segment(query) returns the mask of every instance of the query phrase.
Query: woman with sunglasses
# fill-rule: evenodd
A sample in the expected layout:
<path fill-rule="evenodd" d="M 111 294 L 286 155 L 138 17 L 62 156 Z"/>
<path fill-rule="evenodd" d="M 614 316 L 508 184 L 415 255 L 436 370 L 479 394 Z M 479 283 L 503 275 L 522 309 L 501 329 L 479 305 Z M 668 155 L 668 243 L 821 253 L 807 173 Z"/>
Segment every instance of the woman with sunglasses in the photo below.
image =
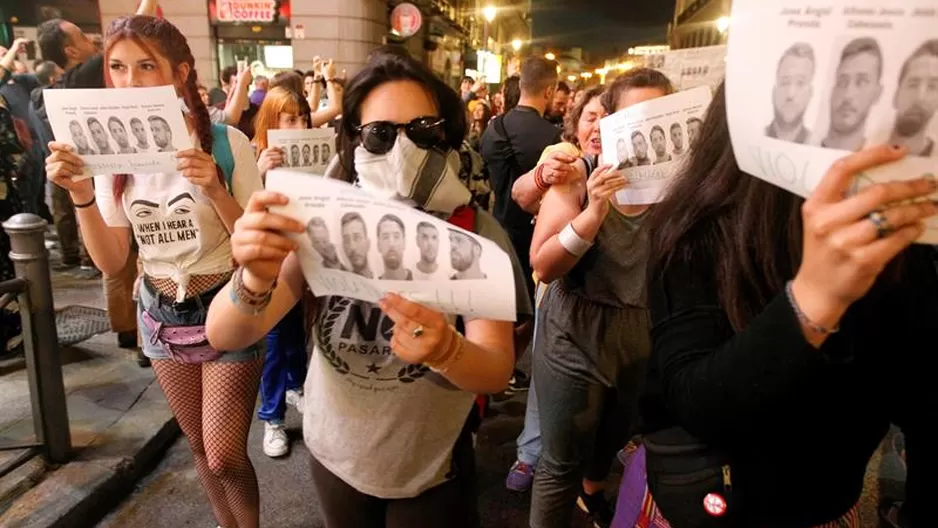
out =
<path fill-rule="evenodd" d="M 304 437 L 310 451 L 313 481 L 328 528 L 367 528 L 478 527 L 473 445 L 467 425 L 475 393 L 494 393 L 506 388 L 514 365 L 512 322 L 451 317 L 389 293 L 377 305 L 342 297 L 319 298 L 311 331 L 315 343 L 305 386 Z M 356 183 L 372 194 L 401 201 L 488 237 L 513 257 L 510 241 L 490 214 L 469 206 L 472 194 L 459 181 L 459 150 L 467 134 L 466 113 L 458 95 L 423 65 L 403 53 L 386 48 L 374 53 L 366 66 L 347 86 L 338 145 L 340 159 L 329 176 Z M 241 267 L 225 294 L 217 297 L 208 314 L 209 340 L 220 348 L 235 348 L 263 337 L 303 296 L 305 282 L 288 233 L 304 233 L 306 225 L 266 211 L 269 206 L 288 203 L 288 197 L 270 192 L 255 193 L 233 237 L 231 246 Z M 517 259 L 513 256 L 517 301 L 521 317 L 531 313 Z M 345 225 L 347 251 L 352 237 L 369 245 L 372 237 L 359 222 L 352 219 Z M 430 198 L 401 192 L 430 185 L 439 189 Z M 419 168 L 437 166 L 436 172 Z"/>
<path fill-rule="evenodd" d="M 214 128 L 198 92 L 194 58 L 183 34 L 167 20 L 143 15 L 116 19 L 108 29 L 104 58 L 108 86 L 119 88 L 173 86 L 186 105 L 185 121 L 196 147 L 179 152 L 176 173 L 96 175 L 93 180 L 73 180 L 82 173 L 83 163 L 71 146 L 53 142 L 45 165 L 50 180 L 68 190 L 76 208 L 83 239 L 96 265 L 106 274 L 119 272 L 127 260 L 132 236 L 138 241 L 143 271 L 137 311 L 143 346 L 170 406 L 191 448 L 197 472 L 219 524 L 225 528 L 256 528 L 259 523 L 259 492 L 255 473 L 247 452 L 247 439 L 256 398 L 261 367 L 259 344 L 263 335 L 242 346 L 221 348 L 183 346 L 174 334 L 200 341 L 208 306 L 231 275 L 233 267 L 229 234 L 252 193 L 263 188 L 247 137 L 231 127 Z M 226 188 L 226 177 L 211 156 L 218 134 L 226 134 L 233 160 L 230 189 Z M 188 225 L 191 229 L 164 231 L 167 224 Z M 174 236 L 173 244 L 159 242 Z"/>

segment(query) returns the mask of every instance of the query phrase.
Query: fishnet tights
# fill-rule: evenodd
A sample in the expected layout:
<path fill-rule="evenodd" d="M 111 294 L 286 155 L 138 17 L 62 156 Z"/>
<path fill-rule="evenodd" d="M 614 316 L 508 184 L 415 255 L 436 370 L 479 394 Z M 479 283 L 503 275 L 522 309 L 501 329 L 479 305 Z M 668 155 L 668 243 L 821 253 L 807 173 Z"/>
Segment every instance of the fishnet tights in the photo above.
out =
<path fill-rule="evenodd" d="M 247 441 L 257 394 L 263 359 L 249 361 L 228 363 L 210 362 L 195 365 L 178 363 L 171 360 L 153 360 L 153 367 L 170 406 L 190 445 L 201 484 L 208 495 L 216 519 L 223 528 L 257 528 L 259 523 L 259 495 L 256 474 L 247 453 Z"/>

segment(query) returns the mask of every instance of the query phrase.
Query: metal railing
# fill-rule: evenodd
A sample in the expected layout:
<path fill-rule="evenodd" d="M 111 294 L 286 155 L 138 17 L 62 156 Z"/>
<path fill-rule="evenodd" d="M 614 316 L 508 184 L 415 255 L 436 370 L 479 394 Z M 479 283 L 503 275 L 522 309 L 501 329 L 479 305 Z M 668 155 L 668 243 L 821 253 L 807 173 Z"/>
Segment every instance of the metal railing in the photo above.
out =
<path fill-rule="evenodd" d="M 0 451 L 25 450 L 0 467 L 0 477 L 12 471 L 37 454 L 41 454 L 49 463 L 65 463 L 71 454 L 71 441 L 59 346 L 56 328 L 48 254 L 44 240 L 47 222 L 34 214 L 17 214 L 2 224 L 10 239 L 11 248 L 10 257 L 14 264 L 16 278 L 0 283 L 0 310 L 14 301 L 18 302 L 20 313 L 35 442 L 22 444 L 0 444 Z"/>

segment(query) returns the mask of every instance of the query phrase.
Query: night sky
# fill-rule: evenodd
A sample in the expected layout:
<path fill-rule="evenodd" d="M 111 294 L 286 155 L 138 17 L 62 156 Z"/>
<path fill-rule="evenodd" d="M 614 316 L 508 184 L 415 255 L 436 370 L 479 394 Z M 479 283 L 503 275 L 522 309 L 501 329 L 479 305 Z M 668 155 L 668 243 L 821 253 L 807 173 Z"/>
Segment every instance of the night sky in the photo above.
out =
<path fill-rule="evenodd" d="M 650 43 L 665 44 L 667 25 L 673 16 L 674 4 L 673 0 L 533 0 L 533 25 L 535 45 L 560 48 L 582 47 L 591 53 L 591 62 L 614 56 L 616 51 L 623 52 L 631 46 Z"/>

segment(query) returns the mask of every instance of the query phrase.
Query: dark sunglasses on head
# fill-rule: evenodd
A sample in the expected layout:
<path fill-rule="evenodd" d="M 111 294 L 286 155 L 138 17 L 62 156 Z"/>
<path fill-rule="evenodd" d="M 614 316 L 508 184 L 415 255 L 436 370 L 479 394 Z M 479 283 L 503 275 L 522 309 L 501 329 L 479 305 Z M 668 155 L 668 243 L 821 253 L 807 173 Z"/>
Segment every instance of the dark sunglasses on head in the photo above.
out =
<path fill-rule="evenodd" d="M 387 121 L 377 121 L 356 127 L 355 131 L 360 134 L 361 144 L 368 152 L 378 155 L 387 153 L 393 148 L 398 136 L 398 130 L 403 128 L 408 138 L 421 149 L 429 149 L 437 146 L 444 141 L 444 130 L 443 126 L 445 119 L 437 117 L 425 116 L 416 118 L 408 123 L 400 124 Z"/>

